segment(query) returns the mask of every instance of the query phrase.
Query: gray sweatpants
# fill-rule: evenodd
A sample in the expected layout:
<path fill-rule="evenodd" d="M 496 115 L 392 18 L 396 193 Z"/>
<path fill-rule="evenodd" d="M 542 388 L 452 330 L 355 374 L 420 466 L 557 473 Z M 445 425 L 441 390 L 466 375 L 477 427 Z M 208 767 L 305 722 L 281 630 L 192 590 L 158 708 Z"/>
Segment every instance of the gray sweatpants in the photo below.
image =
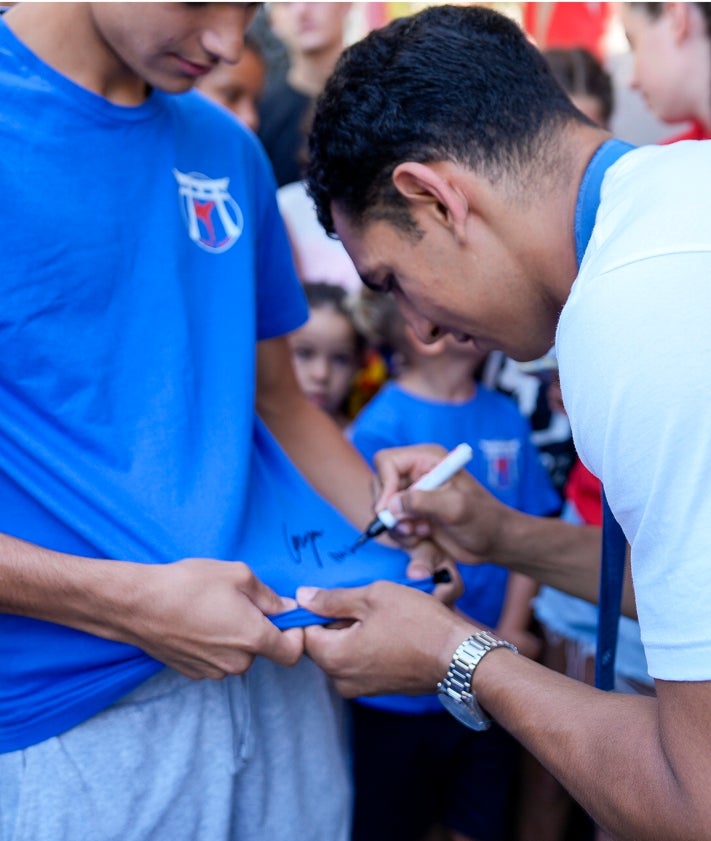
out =
<path fill-rule="evenodd" d="M 24 750 L 0 756 L 0 841 L 346 841 L 350 833 L 351 790 L 343 705 L 320 670 L 308 658 L 287 670 L 259 657 L 245 676 L 220 681 L 192 681 L 166 669 L 107 710 L 66 733 Z"/>

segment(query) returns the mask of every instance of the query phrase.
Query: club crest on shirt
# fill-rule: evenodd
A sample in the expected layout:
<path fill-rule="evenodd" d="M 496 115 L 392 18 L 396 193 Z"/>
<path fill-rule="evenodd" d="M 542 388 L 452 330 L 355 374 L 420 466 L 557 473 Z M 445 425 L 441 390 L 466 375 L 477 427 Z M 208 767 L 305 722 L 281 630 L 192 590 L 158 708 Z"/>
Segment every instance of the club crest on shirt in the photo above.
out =
<path fill-rule="evenodd" d="M 518 456 L 520 448 L 520 442 L 514 439 L 509 440 L 480 440 L 479 446 L 486 460 L 487 466 L 487 481 L 490 487 L 501 490 L 505 490 L 513 487 L 519 482 L 518 469 Z"/>
<path fill-rule="evenodd" d="M 199 173 L 183 173 L 173 168 L 173 173 L 179 186 L 179 196 L 190 239 L 203 249 L 215 253 L 223 252 L 232 247 L 239 238 L 243 230 L 244 218 L 241 210 L 228 191 L 229 177 L 213 179 Z"/>

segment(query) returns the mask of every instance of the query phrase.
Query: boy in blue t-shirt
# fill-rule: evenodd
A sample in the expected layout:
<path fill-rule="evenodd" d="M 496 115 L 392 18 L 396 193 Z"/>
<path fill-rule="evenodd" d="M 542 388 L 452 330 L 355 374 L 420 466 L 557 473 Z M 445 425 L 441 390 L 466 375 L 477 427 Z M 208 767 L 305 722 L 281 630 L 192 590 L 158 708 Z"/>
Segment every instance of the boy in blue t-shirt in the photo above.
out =
<path fill-rule="evenodd" d="M 372 517 L 371 472 L 332 422 L 303 398 L 291 371 L 286 335 L 305 320 L 306 308 L 275 199 L 274 177 L 259 142 L 224 110 L 190 88 L 219 62 L 237 62 L 253 4 L 17 4 L 0 19 L 1 188 L 13 215 L 2 228 L 0 367 L 0 837 L 26 841 L 123 838 L 127 841 L 290 841 L 295 837 L 345 841 L 350 827 L 350 784 L 341 706 L 324 674 L 303 653 L 303 631 L 280 631 L 268 617 L 294 606 L 290 597 L 301 582 L 323 586 L 363 579 L 363 569 L 341 552 Z"/>
<path fill-rule="evenodd" d="M 363 291 L 357 311 L 357 322 L 368 338 L 391 359 L 395 375 L 359 413 L 348 432 L 355 445 L 370 462 L 379 449 L 434 442 L 450 450 L 463 441 L 472 447 L 475 455 L 466 468 L 503 503 L 533 515 L 555 515 L 561 503 L 530 437 L 530 426 L 512 399 L 481 386 L 475 378 L 486 356 L 470 343 L 460 343 L 448 335 L 425 345 L 404 321 L 392 297 Z M 353 841 L 402 841 L 424 837 L 435 823 L 460 839 L 503 839 L 511 805 L 511 785 L 517 753 L 512 737 L 496 726 L 482 734 L 464 727 L 443 709 L 436 695 L 364 697 L 352 705 L 354 728 L 355 809 Z M 455 607 L 514 643 L 529 656 L 537 655 L 538 642 L 529 631 L 534 581 L 494 565 L 458 565 L 465 589 Z M 391 805 L 386 811 L 380 807 L 383 800 Z"/>

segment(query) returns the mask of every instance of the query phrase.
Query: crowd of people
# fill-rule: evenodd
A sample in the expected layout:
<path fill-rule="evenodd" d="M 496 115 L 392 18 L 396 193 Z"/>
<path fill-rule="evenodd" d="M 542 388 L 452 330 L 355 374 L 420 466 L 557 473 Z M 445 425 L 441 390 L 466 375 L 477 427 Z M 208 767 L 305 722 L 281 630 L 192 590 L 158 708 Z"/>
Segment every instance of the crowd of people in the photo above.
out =
<path fill-rule="evenodd" d="M 660 144 L 635 147 L 610 135 L 614 88 L 604 62 L 582 46 L 540 50 L 511 18 L 480 5 L 432 5 L 347 44 L 350 3 L 20 4 L 4 6 L 0 22 L 2 187 L 12 209 L 4 240 L 0 439 L 0 841 L 614 841 L 701 841 L 711 837 L 711 812 L 707 801 L 711 628 L 707 615 L 710 502 L 704 483 L 711 447 L 705 402 L 711 238 L 707 230 L 711 140 L 711 3 L 623 3 L 618 10 L 635 63 L 630 83 L 660 121 L 689 128 Z M 616 630 L 613 692 L 596 688 L 602 524 L 610 512 L 628 543 Z M 471 446 L 472 461 L 437 490 L 418 491 L 411 486 L 462 441 Z M 358 540 L 384 507 L 399 521 L 382 538 Z M 264 29 L 283 47 L 284 67 L 273 65 Z"/>

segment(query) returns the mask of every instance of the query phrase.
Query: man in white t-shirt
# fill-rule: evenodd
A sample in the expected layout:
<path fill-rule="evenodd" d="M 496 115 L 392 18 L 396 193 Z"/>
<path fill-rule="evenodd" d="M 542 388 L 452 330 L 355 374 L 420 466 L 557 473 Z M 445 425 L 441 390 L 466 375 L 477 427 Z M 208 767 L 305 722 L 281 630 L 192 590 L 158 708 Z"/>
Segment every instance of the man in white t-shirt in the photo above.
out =
<path fill-rule="evenodd" d="M 707 488 L 711 454 L 711 417 L 708 411 L 711 291 L 711 144 L 695 142 L 631 150 L 575 110 L 535 49 L 512 20 L 482 7 L 439 6 L 393 23 L 345 52 L 321 99 L 312 130 L 308 184 L 324 228 L 338 234 L 367 286 L 393 295 L 411 326 L 424 341 L 447 332 L 486 351 L 497 348 L 520 362 L 542 356 L 555 341 L 564 399 L 579 456 L 598 478 L 631 547 L 634 594 L 629 581 L 622 602 L 632 616 L 636 605 L 656 698 L 604 694 L 514 654 L 509 645 L 424 597 L 384 584 L 352 592 L 304 590 L 299 601 L 326 615 L 359 619 L 348 627 L 309 629 L 306 648 L 346 695 L 431 691 L 438 682 L 444 705 L 473 727 L 486 726 L 482 707 L 539 758 L 612 836 L 637 840 L 709 838 L 711 659 L 711 496 Z M 408 521 L 400 526 L 405 541 L 428 533 L 461 562 L 494 561 L 590 600 L 598 598 L 600 532 L 594 528 L 526 517 L 499 505 L 463 473 L 435 492 L 400 491 L 441 458 L 441 450 L 409 448 L 387 451 L 378 458 L 382 490 L 377 505 Z"/>

